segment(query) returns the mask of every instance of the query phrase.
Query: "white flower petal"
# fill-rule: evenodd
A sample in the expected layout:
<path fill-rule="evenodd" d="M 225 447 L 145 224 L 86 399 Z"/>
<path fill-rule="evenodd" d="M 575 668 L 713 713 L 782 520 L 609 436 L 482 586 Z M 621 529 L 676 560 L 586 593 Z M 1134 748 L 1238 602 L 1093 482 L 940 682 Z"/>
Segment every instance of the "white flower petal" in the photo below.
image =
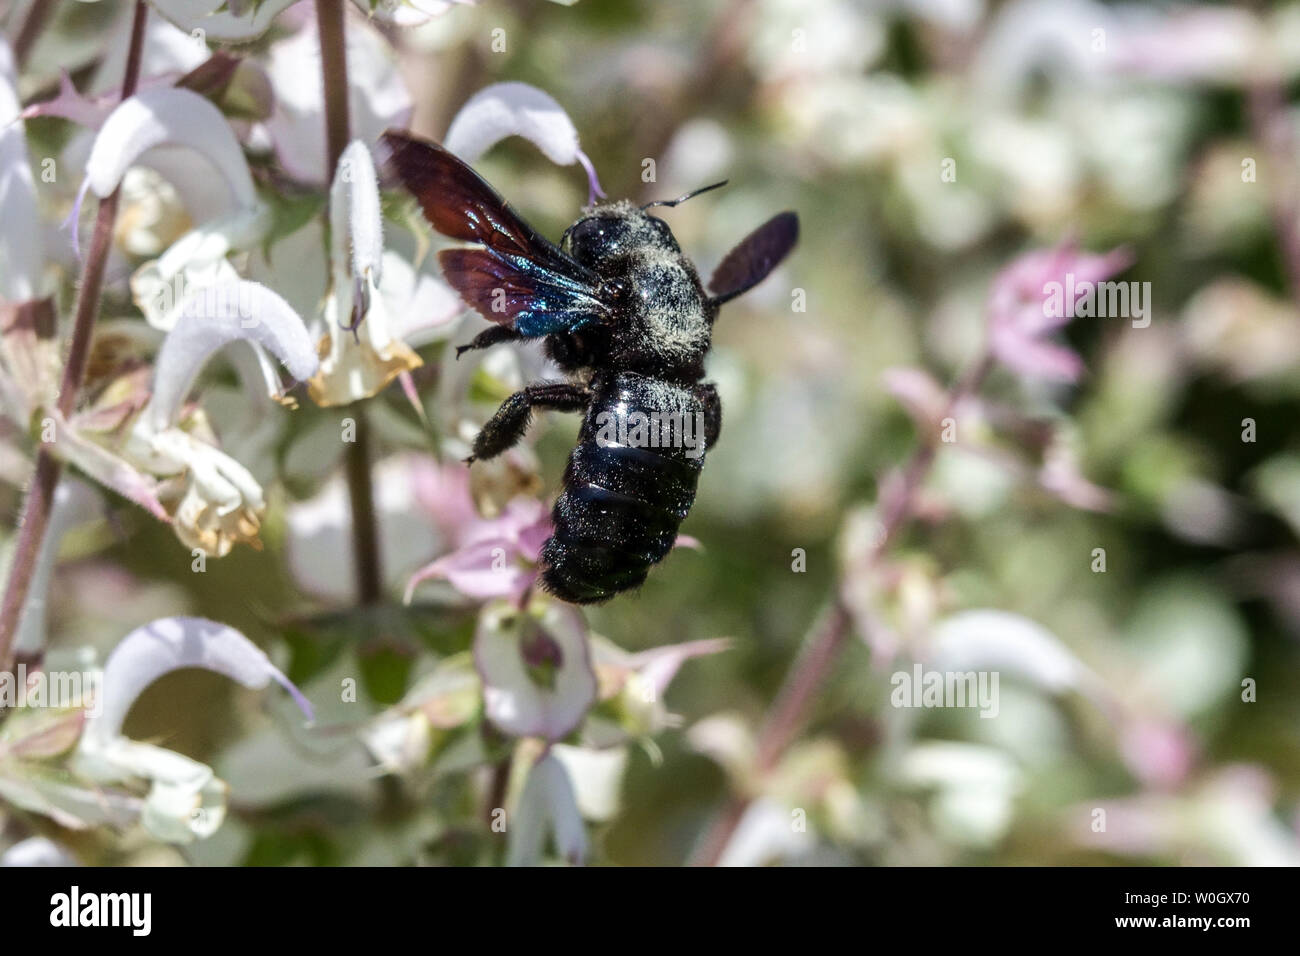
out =
<path fill-rule="evenodd" d="M 251 689 L 263 689 L 274 680 L 290 692 L 310 720 L 312 715 L 311 706 L 262 650 L 233 628 L 207 619 L 188 617 L 170 617 L 156 620 L 133 631 L 123 638 L 106 661 L 101 688 L 102 705 L 98 716 L 89 715 L 81 746 L 85 748 L 108 747 L 118 740 L 125 717 L 138 696 L 158 678 L 179 668 L 198 667 L 222 674 Z"/>
<path fill-rule="evenodd" d="M 395 0 L 377 5 L 372 4 L 370 0 L 353 0 L 357 7 L 380 22 L 389 23 L 399 27 L 417 27 L 425 24 L 456 6 L 474 0 Z"/>
<path fill-rule="evenodd" d="M 75 859 L 64 847 L 44 837 L 32 837 L 11 845 L 0 857 L 0 867 L 65 867 L 78 865 Z"/>
<path fill-rule="evenodd" d="M 120 183 L 127 169 L 150 149 L 165 144 L 187 146 L 209 160 L 225 181 L 237 205 L 249 208 L 256 206 L 257 196 L 245 158 L 229 124 L 214 104 L 198 94 L 184 88 L 160 87 L 141 91 L 120 104 L 107 119 L 96 137 L 86 169 L 90 188 L 101 198 L 108 196 Z"/>
<path fill-rule="evenodd" d="M 471 164 L 499 141 L 517 135 L 530 140 L 553 162 L 559 165 L 569 165 L 578 161 L 579 143 L 577 131 L 568 115 L 554 98 L 536 87 L 521 82 L 506 82 L 491 85 L 479 91 L 464 104 L 451 122 L 444 141 L 445 148 Z"/>
<path fill-rule="evenodd" d="M 175 328 L 166 338 L 157 358 L 153 394 L 143 419 L 148 427 L 160 432 L 173 424 L 183 401 L 200 369 L 217 349 L 241 339 L 255 342 L 277 356 L 295 379 L 306 380 L 315 373 L 318 363 L 315 349 L 303 321 L 283 299 L 266 287 L 248 280 L 220 284 L 192 292 L 182 304 Z"/>
<path fill-rule="evenodd" d="M 987 670 L 1018 674 L 1048 692 L 1059 693 L 1069 690 L 1090 691 L 1098 686 L 1097 679 L 1059 639 L 1040 625 L 1018 614 L 996 610 L 979 609 L 961 612 L 938 622 L 932 634 L 929 665 L 937 670 L 960 672 L 971 670 Z"/>
<path fill-rule="evenodd" d="M 578 807 L 584 818 L 596 822 L 608 821 L 616 815 L 620 806 L 621 789 L 629 756 L 627 747 L 617 747 L 604 750 L 557 744 L 552 747 L 552 753 L 564 766 L 573 782 Z"/>
<path fill-rule="evenodd" d="M 204 31 L 208 39 L 235 42 L 251 41 L 265 33 L 279 14 L 294 4 L 298 0 L 261 0 L 255 3 L 241 5 L 220 0 L 150 0 L 152 6 L 175 25 L 188 33 L 198 29 Z M 223 7 L 229 8 L 219 13 Z"/>
<path fill-rule="evenodd" d="M 294 178 L 309 183 L 326 183 L 330 175 L 326 147 L 319 36 L 312 22 L 293 35 L 270 46 L 267 73 L 276 95 L 274 110 L 266 125 L 282 167 Z M 346 35 L 349 88 L 349 110 L 354 136 L 366 143 L 375 142 L 383 131 L 392 126 L 406 126 L 412 109 L 412 99 L 399 73 L 392 47 L 374 27 L 355 17 L 348 22 Z"/>
<path fill-rule="evenodd" d="M 587 841 L 585 829 L 571 782 L 563 765 L 554 755 L 547 754 L 531 768 L 514 820 L 509 825 L 510 840 L 507 855 L 507 866 L 529 866 L 538 863 L 544 849 L 548 830 L 553 835 L 556 852 L 570 863 L 584 862 L 587 852 Z"/>
<path fill-rule="evenodd" d="M 383 245 L 383 227 L 377 176 L 369 149 L 360 140 L 353 140 L 341 154 L 331 189 L 330 208 L 332 259 L 336 273 L 350 263 L 351 269 L 350 278 L 370 278 L 376 286 L 382 279 Z"/>
<path fill-rule="evenodd" d="M 36 188 L 29 163 L 24 123 L 17 119 L 22 109 L 16 85 L 17 78 L 11 51 L 4 39 L 0 37 L 0 209 L 4 210 L 3 227 L 0 231 L 0 300 L 23 302 L 39 297 L 44 264 L 43 233 L 38 211 Z"/>
<path fill-rule="evenodd" d="M 351 512 L 346 484 L 342 474 L 334 474 L 313 498 L 291 504 L 286 511 L 287 534 L 285 544 L 287 564 L 296 584 L 306 592 L 335 604 L 343 605 L 354 599 L 356 582 L 351 545 Z M 445 549 L 450 544 L 416 498 L 417 467 L 420 460 L 415 454 L 402 454 L 378 462 L 374 469 L 375 503 L 379 525 L 379 539 L 386 586 L 390 593 L 399 593 L 408 576 L 431 554 Z M 338 426 L 333 426 L 333 441 L 337 442 Z"/>
<path fill-rule="evenodd" d="M 538 617 L 503 601 L 486 608 L 480 617 L 474 643 L 475 664 L 484 685 L 484 705 L 487 718 L 502 731 L 513 736 L 539 736 L 555 741 L 573 731 L 596 699 L 597 683 L 590 661 L 585 622 L 574 607 L 547 602 Z M 549 685 L 530 674 L 527 656 L 531 652 L 547 659 L 549 666 Z"/>

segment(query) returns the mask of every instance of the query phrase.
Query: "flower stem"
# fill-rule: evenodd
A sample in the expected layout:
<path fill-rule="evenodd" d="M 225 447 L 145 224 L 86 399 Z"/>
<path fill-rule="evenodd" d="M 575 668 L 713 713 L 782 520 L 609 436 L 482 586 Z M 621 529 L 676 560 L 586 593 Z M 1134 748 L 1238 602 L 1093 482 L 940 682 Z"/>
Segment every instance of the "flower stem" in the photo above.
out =
<path fill-rule="evenodd" d="M 382 578 L 377 524 L 372 483 L 369 427 L 365 409 L 361 403 L 354 403 L 348 411 L 355 423 L 355 440 L 345 447 L 345 466 L 352 520 L 353 546 L 358 602 L 362 605 L 377 604 L 382 597 Z M 316 0 L 317 27 L 321 51 L 322 76 L 327 148 L 327 179 L 332 176 L 350 139 L 350 128 L 344 11 L 344 0 Z"/>
<path fill-rule="evenodd" d="M 0 673 L 12 670 L 14 641 L 47 525 L 62 466 L 46 446 L 38 450 L 33 479 L 28 491 L 9 577 L 0 609 Z M 57 403 L 58 412 L 66 418 L 72 416 L 88 363 L 95 319 L 99 310 L 103 282 L 117 214 L 119 194 L 117 190 L 99 202 L 94 230 L 79 288 L 71 340 L 61 379 Z M 138 84 L 148 8 L 144 0 L 137 0 L 134 10 L 131 37 L 121 96 L 123 101 L 133 95 Z"/>
<path fill-rule="evenodd" d="M 333 173 L 350 137 L 350 126 L 343 0 L 316 0 L 317 24 L 321 55 L 327 149 L 327 181 Z"/>
<path fill-rule="evenodd" d="M 370 440 L 368 420 L 362 403 L 354 403 L 348 411 L 355 421 L 355 440 L 346 446 L 345 465 L 352 517 L 353 542 L 358 598 L 360 605 L 378 604 L 382 596 L 382 582 L 377 523 L 375 512 L 370 461 Z"/>
<path fill-rule="evenodd" d="M 842 586 L 837 582 L 833 603 L 807 640 L 805 650 L 788 676 L 759 731 L 754 768 L 760 777 L 774 768 L 802 729 L 818 693 L 851 635 L 852 615 L 844 600 Z M 863 562 L 868 568 L 876 565 L 911 518 L 917 496 L 934 461 L 938 445 L 938 428 L 926 430 L 904 469 L 899 491 L 882 503 L 883 513 L 878 536 Z M 717 866 L 750 804 L 751 797 L 737 794 L 708 831 L 693 858 L 696 865 Z M 985 353 L 949 391 L 940 420 L 949 417 L 963 400 L 977 392 L 993 365 L 992 357 Z"/>
<path fill-rule="evenodd" d="M 12 47 L 15 66 L 19 71 L 24 67 L 36 41 L 47 24 L 55 6 L 55 0 L 34 0 L 27 10 L 15 36 Z"/>

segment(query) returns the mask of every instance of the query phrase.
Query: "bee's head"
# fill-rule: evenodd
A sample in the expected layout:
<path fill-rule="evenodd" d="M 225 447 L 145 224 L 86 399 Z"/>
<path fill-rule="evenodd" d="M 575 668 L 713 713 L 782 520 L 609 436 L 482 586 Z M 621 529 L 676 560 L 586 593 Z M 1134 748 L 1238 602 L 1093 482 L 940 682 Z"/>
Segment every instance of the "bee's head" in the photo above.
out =
<path fill-rule="evenodd" d="M 677 253 L 680 248 L 666 222 L 646 212 L 627 201 L 593 207 L 587 216 L 579 220 L 567 229 L 562 240 L 563 249 L 583 265 L 599 270 L 602 265 L 621 258 L 634 250 L 657 249 Z"/>

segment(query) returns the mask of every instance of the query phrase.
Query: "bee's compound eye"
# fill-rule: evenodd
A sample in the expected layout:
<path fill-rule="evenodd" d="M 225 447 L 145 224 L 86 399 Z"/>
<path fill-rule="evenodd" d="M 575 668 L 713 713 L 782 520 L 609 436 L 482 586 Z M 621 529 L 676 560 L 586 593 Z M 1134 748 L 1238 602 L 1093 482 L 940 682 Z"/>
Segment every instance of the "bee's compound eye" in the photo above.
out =
<path fill-rule="evenodd" d="M 594 266 L 599 264 L 602 260 L 618 253 L 629 234 L 628 223 L 622 219 L 607 216 L 586 218 L 571 226 L 567 236 L 568 252 L 577 260 L 585 265 Z"/>
<path fill-rule="evenodd" d="M 646 216 L 655 235 L 657 244 L 664 248 L 679 252 L 679 246 L 666 221 L 654 216 Z"/>

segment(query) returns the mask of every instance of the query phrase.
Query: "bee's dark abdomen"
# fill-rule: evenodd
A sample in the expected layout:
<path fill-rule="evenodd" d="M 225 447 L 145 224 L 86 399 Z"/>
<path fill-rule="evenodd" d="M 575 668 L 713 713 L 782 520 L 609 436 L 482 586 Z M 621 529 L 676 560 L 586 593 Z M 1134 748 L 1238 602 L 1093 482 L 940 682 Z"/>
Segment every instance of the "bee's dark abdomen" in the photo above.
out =
<path fill-rule="evenodd" d="M 673 547 L 679 526 L 692 505 L 703 457 L 677 442 L 667 447 L 643 447 L 598 441 L 602 411 L 609 416 L 658 413 L 694 416 L 703 409 L 693 393 L 674 385 L 630 373 L 622 373 L 603 383 L 592 383 L 596 393 L 565 473 L 564 488 L 553 508 L 554 533 L 542 549 L 543 581 L 548 590 L 564 600 L 580 604 L 601 602 L 642 583 L 652 565 L 663 559 Z"/>

